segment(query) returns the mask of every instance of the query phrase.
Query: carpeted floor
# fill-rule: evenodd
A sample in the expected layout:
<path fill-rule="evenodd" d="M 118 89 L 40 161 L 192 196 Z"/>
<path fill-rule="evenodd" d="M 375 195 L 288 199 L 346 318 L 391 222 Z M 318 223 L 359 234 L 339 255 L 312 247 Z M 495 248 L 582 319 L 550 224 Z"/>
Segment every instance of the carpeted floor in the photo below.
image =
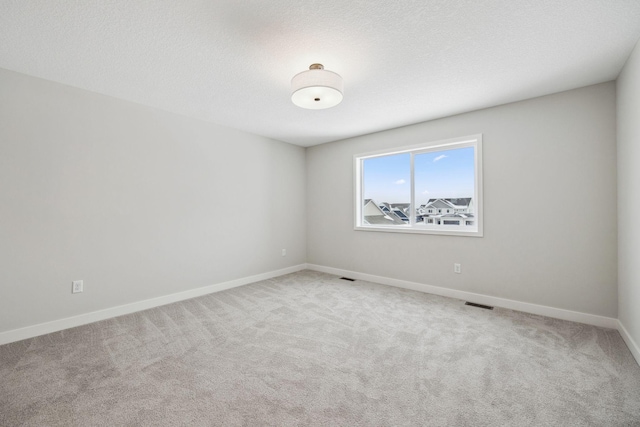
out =
<path fill-rule="evenodd" d="M 237 426 L 640 426 L 640 369 L 616 331 L 500 309 L 489 311 L 464 305 L 461 301 L 359 281 L 347 282 L 327 274 L 305 271 L 206 296 L 0 347 L 0 426 Z"/>

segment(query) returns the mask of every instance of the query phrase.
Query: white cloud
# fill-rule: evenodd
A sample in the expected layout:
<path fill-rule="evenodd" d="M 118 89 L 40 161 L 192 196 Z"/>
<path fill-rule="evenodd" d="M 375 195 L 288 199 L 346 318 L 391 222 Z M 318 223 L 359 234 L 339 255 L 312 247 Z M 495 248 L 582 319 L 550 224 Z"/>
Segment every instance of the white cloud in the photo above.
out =
<path fill-rule="evenodd" d="M 449 156 L 444 155 L 440 155 L 433 159 L 433 162 L 436 162 L 445 158 Z"/>
<path fill-rule="evenodd" d="M 424 195 L 431 193 L 427 190 L 426 190 L 421 193 Z"/>
<path fill-rule="evenodd" d="M 395 184 L 399 184 L 397 185 L 404 184 L 406 181 L 404 179 L 400 179 L 400 180 L 395 181 Z"/>

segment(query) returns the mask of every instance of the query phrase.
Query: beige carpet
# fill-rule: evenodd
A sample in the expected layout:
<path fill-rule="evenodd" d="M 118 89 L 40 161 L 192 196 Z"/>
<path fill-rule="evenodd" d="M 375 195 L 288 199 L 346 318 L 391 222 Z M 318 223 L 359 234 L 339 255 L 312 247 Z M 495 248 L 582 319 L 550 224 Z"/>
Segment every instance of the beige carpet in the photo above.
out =
<path fill-rule="evenodd" d="M 464 305 L 461 301 L 359 281 L 347 282 L 327 274 L 305 271 L 203 297 L 15 343 L 0 347 L 0 426 L 213 426 L 640 426 L 640 369 L 616 331 L 499 309 L 489 311 Z"/>

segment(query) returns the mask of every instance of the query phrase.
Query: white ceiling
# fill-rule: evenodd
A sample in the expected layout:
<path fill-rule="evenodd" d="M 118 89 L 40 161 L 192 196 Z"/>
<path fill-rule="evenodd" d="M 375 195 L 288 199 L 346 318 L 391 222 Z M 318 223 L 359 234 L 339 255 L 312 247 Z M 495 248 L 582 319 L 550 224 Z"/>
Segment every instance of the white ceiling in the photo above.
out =
<path fill-rule="evenodd" d="M 303 146 L 308 146 L 615 79 L 640 35 L 640 0 L 417 0 L 395 1 L 369 0 L 78 0 L 0 0 L 0 67 L 194 117 Z M 326 110 L 303 110 L 290 102 L 290 79 L 315 61 L 344 76 L 346 97 L 339 106 Z"/>

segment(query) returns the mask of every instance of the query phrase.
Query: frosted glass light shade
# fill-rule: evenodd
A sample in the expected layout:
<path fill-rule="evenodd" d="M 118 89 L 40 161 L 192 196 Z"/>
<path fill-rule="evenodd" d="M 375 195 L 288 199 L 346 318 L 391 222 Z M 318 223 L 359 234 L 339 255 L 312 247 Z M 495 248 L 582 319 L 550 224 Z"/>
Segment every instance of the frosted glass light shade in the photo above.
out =
<path fill-rule="evenodd" d="M 332 107 L 340 103 L 343 98 L 343 80 L 341 76 L 331 71 L 324 70 L 321 64 L 313 64 L 309 70 L 300 73 L 294 76 L 291 82 L 292 88 L 292 93 L 291 98 L 293 103 L 301 108 L 312 109 L 323 109 Z"/>

